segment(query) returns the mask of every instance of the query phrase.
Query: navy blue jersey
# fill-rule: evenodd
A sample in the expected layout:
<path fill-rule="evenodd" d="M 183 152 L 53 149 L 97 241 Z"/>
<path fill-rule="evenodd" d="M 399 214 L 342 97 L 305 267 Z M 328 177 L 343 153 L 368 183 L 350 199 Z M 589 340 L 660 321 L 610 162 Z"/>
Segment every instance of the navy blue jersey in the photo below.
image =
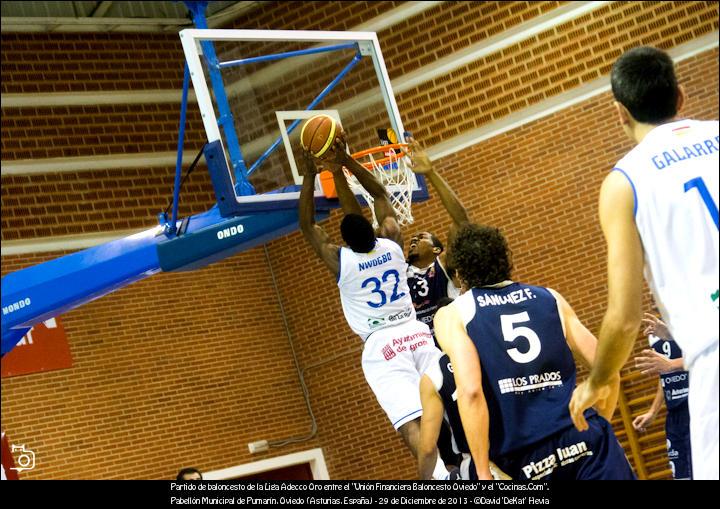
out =
<path fill-rule="evenodd" d="M 450 360 L 446 353 L 438 360 L 442 379 L 442 383 L 438 391 L 442 399 L 445 412 L 445 418 L 451 430 L 453 443 L 457 453 L 470 453 L 469 447 L 464 433 L 457 403 L 456 386 Z"/>
<path fill-rule="evenodd" d="M 416 313 L 416 319 L 426 324 L 434 335 L 433 323 L 433 319 L 438 307 L 437 302 L 444 297 L 448 297 L 447 289 L 449 280 L 437 257 L 432 265 L 427 269 L 423 271 L 409 265 L 407 280 L 411 297 Z"/>
<path fill-rule="evenodd" d="M 664 394 L 666 405 L 669 412 L 679 408 L 687 403 L 689 387 L 689 376 L 687 371 L 674 371 L 669 373 L 661 374 L 660 379 Z M 677 359 L 683 356 L 682 351 L 673 339 L 667 340 L 663 340 L 652 335 L 648 338 L 652 348 L 658 353 L 665 356 L 669 359 Z"/>
<path fill-rule="evenodd" d="M 535 443 L 572 425 L 568 407 L 576 381 L 576 370 L 572 354 L 565 338 L 556 300 L 546 288 L 513 283 L 501 288 L 475 288 L 455 300 L 452 305 L 459 311 L 469 336 L 477 348 L 481 364 L 483 388 L 490 416 L 490 460 L 501 457 Z"/>

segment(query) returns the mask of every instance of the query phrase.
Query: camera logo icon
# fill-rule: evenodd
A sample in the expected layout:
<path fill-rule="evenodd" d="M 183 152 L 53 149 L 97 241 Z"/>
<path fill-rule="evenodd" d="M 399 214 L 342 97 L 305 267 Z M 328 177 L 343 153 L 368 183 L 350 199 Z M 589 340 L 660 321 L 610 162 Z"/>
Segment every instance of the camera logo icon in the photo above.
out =
<path fill-rule="evenodd" d="M 13 453 L 17 452 L 21 453 L 17 457 L 17 467 L 11 467 L 11 470 L 15 470 L 19 472 L 26 470 L 32 470 L 35 466 L 35 453 L 27 448 L 23 445 L 15 446 L 17 445 L 11 445 L 11 452 Z"/>

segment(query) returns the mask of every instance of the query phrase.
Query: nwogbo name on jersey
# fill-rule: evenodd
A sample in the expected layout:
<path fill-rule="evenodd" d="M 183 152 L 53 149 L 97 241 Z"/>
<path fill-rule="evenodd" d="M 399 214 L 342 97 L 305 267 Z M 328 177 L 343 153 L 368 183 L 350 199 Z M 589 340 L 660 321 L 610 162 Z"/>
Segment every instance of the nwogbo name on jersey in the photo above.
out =
<path fill-rule="evenodd" d="M 371 268 L 376 267 L 385 263 L 392 260 L 392 254 L 388 252 L 376 258 L 367 261 L 359 262 L 358 265 L 358 271 L 361 272 L 364 270 Z"/>

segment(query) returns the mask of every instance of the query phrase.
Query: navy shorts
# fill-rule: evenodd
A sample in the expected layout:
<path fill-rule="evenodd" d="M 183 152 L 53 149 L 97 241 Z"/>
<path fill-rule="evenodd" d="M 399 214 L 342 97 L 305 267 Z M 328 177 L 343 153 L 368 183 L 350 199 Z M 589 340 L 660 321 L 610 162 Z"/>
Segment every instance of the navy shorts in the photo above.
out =
<path fill-rule="evenodd" d="M 666 430 L 668 457 L 674 479 L 692 479 L 692 468 L 688 406 L 684 405 L 676 409 L 668 411 L 666 419 Z"/>
<path fill-rule="evenodd" d="M 616 438 L 609 422 L 598 415 L 593 415 L 586 418 L 590 429 L 580 433 L 573 425 L 522 450 L 494 462 L 514 480 L 526 481 L 531 480 L 634 480 L 636 477 L 621 446 Z"/>

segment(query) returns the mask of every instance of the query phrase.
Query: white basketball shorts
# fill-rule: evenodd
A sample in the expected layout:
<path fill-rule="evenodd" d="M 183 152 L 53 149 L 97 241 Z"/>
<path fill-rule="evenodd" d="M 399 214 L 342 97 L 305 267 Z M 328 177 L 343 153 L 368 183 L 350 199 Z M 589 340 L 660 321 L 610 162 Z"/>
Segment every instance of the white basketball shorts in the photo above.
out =
<path fill-rule="evenodd" d="M 689 367 L 689 390 L 688 397 L 690 420 L 690 434 L 692 457 L 692 469 L 693 479 L 700 480 L 719 480 L 719 422 L 718 418 L 719 404 L 719 354 L 718 345 L 716 344 L 699 355 Z"/>
<path fill-rule="evenodd" d="M 420 378 L 433 363 L 437 363 L 442 353 L 435 345 L 428 325 L 414 320 L 375 331 L 366 340 L 362 356 L 362 367 L 366 379 L 381 406 L 396 429 L 422 415 L 422 409 L 419 392 Z"/>

